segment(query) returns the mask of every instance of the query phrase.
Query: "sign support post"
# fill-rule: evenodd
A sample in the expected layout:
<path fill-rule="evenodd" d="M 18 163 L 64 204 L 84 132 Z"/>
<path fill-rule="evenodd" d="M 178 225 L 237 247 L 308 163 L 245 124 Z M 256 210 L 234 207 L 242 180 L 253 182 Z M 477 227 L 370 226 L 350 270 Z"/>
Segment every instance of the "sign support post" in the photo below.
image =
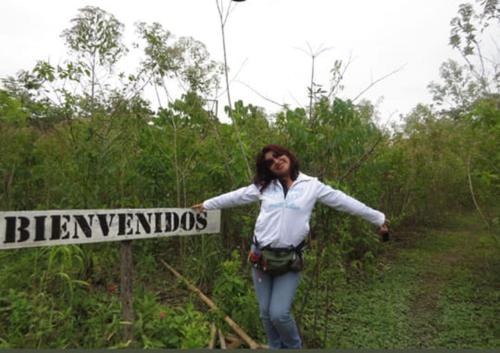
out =
<path fill-rule="evenodd" d="M 181 208 L 154 208 L 156 209 L 68 210 L 52 210 L 14 211 L 0 212 L 0 250 L 45 246 L 81 244 L 116 241 L 120 242 L 120 296 L 122 307 L 122 322 L 123 326 L 122 337 L 128 346 L 133 340 L 134 335 L 133 328 L 134 319 L 133 302 L 133 275 L 134 271 L 132 251 L 132 241 L 138 239 L 158 238 L 177 235 L 182 236 L 191 235 L 220 233 L 220 210 L 213 210 L 197 213 L 191 209 Z"/>
<path fill-rule="evenodd" d="M 133 301 L 133 274 L 134 270 L 133 266 L 132 245 L 132 240 L 121 241 L 120 252 L 120 296 L 122 307 L 122 320 L 123 328 L 122 335 L 124 342 L 128 344 L 133 341 L 134 334 L 133 327 L 134 320 Z"/>

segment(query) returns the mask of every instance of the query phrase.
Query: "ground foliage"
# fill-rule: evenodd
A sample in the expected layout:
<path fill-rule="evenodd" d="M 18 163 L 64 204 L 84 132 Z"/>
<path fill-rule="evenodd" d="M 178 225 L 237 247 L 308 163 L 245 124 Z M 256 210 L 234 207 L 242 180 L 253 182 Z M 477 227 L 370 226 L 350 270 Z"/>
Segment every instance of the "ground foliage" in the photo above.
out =
<path fill-rule="evenodd" d="M 233 124 L 222 123 L 207 105 L 210 89 L 217 86 L 219 65 L 210 59 L 202 43 L 184 37 L 170 44 L 172 36 L 159 25 L 138 24 L 138 32 L 146 42 L 143 66 L 134 74 L 115 73 L 122 83 L 115 87 L 110 82 L 98 82 L 99 69 L 112 76 L 112 66 L 126 51 L 121 41 L 122 24 L 99 8 L 85 7 L 74 27 L 64 32 L 74 58 L 58 68 L 40 61 L 34 69 L 3 80 L 0 99 L 0 210 L 107 208 L 188 207 L 207 198 L 249 184 L 245 158 L 250 162 L 264 144 L 277 143 L 287 146 L 298 155 L 302 170 L 386 213 L 396 235 L 417 226 L 437 227 L 458 212 L 479 212 L 487 230 L 479 241 L 489 244 L 499 255 L 498 214 L 500 147 L 500 94 L 482 89 L 481 79 L 466 99 L 446 110 L 420 104 L 405 117 L 403 126 L 385 130 L 376 125 L 377 111 L 369 101 L 358 103 L 317 93 L 311 108 L 285 107 L 273 117 L 254 105 L 237 100 L 231 112 Z M 133 342 L 124 342 L 120 336 L 119 251 L 114 243 L 14 250 L 0 252 L 0 346 L 13 348 L 138 347 L 192 348 L 208 345 L 210 320 L 224 327 L 220 313 L 209 312 L 161 267 L 159 259 L 166 259 L 217 301 L 222 311 L 229 314 L 256 339 L 264 340 L 246 260 L 257 210 L 256 205 L 223 211 L 223 232 L 219 235 L 136 241 L 133 246 L 135 266 L 134 302 L 136 317 Z M 431 305 L 439 308 L 442 320 L 430 329 L 400 319 L 414 309 L 408 302 L 415 288 L 409 285 L 421 267 L 406 262 L 398 269 L 386 270 L 387 249 L 367 223 L 318 204 L 313 216 L 305 269 L 294 309 L 308 347 L 491 347 L 499 342 L 494 332 L 481 333 L 478 321 L 463 321 L 460 315 L 484 309 L 484 325 L 491 325 L 499 309 L 474 308 L 479 299 L 470 268 L 439 275 L 454 278 Z M 99 34 L 107 45 L 97 52 L 79 44 L 79 38 L 93 30 L 84 22 L 94 15 L 103 23 L 92 44 L 99 46 Z M 149 84 L 169 98 L 156 112 L 141 95 L 141 89 Z M 443 83 L 433 85 L 441 101 L 458 82 L 447 72 Z M 186 91 L 176 99 L 170 98 L 167 81 L 179 77 L 185 84 Z M 485 292 L 492 301 L 498 301 L 498 289 Z M 416 340 L 409 332 L 410 328 L 423 332 Z M 78 91 L 67 87 L 84 81 Z M 419 254 L 411 256 L 417 261 L 426 255 Z M 375 317 L 378 326 L 367 325 Z M 368 289 L 373 298 L 362 297 Z M 425 310 L 416 316 L 424 321 Z M 439 327 L 439 335 L 429 332 Z M 390 306 L 377 306 L 383 300 Z"/>

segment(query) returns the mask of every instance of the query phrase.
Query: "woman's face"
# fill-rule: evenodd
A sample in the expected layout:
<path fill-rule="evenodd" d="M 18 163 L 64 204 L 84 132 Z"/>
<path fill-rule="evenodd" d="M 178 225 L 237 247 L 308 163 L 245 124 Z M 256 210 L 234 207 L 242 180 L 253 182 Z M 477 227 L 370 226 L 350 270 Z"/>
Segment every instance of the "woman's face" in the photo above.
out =
<path fill-rule="evenodd" d="M 271 172 L 278 177 L 284 177 L 290 175 L 290 167 L 291 163 L 289 157 L 285 155 L 280 155 L 278 152 L 270 151 L 265 154 L 265 161 L 266 165 Z"/>

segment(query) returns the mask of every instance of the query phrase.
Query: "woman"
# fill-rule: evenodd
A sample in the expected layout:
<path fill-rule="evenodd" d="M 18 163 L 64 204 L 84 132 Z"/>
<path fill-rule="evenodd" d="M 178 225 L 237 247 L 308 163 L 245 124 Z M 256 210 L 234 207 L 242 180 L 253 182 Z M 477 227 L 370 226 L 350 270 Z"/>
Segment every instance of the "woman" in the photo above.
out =
<path fill-rule="evenodd" d="M 299 162 L 292 152 L 281 146 L 272 144 L 264 147 L 256 157 L 256 174 L 253 183 L 246 187 L 214 197 L 192 207 L 198 211 L 226 208 L 261 201 L 261 209 L 255 225 L 252 249 L 250 258 L 258 265 L 252 268 L 253 281 L 260 308 L 260 316 L 269 341 L 270 348 L 301 348 L 302 344 L 296 324 L 291 315 L 290 310 L 299 282 L 299 271 L 295 268 L 288 268 L 285 273 L 273 274 L 268 271 L 268 263 L 260 257 L 261 252 L 282 253 L 283 249 L 290 249 L 299 253 L 309 229 L 309 221 L 315 202 L 319 201 L 338 210 L 359 216 L 379 227 L 379 235 L 388 234 L 387 222 L 384 214 L 367 206 L 342 192 L 324 184 L 316 178 L 305 175 L 299 171 Z"/>

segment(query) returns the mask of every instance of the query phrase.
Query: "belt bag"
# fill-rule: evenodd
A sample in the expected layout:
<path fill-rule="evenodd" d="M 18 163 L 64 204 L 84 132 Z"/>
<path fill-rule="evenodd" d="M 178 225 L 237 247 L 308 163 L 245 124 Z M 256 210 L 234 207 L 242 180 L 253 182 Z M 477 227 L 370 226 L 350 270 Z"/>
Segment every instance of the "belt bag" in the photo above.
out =
<path fill-rule="evenodd" d="M 285 273 L 289 271 L 293 271 L 297 272 L 302 270 L 304 265 L 302 252 L 292 248 L 290 249 L 278 249 L 266 248 L 261 250 L 260 267 L 262 271 L 274 276 L 280 275 Z"/>

